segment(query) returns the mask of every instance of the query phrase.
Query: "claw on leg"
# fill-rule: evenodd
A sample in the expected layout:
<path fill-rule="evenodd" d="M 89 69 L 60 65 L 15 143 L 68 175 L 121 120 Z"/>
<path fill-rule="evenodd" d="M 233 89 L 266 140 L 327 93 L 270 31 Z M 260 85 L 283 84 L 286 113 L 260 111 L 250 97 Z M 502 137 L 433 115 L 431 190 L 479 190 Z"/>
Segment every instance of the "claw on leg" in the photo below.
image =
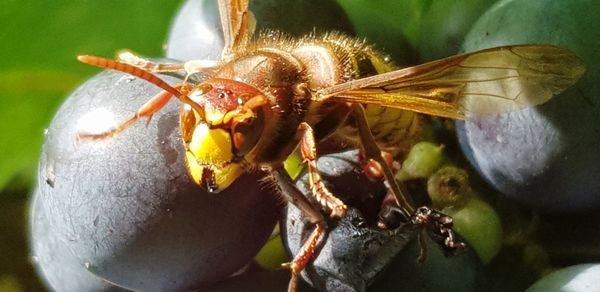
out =
<path fill-rule="evenodd" d="M 422 226 L 430 234 L 432 239 L 444 247 L 446 254 L 452 254 L 466 248 L 466 244 L 460 241 L 457 237 L 452 228 L 453 224 L 452 218 L 440 212 L 425 206 L 418 208 L 412 216 L 410 221 L 414 224 Z"/>
<path fill-rule="evenodd" d="M 287 292 L 293 292 L 297 291 L 300 273 L 313 258 L 318 251 L 323 242 L 323 238 L 327 232 L 323 215 L 308 200 L 296 187 L 292 179 L 281 165 L 273 170 L 272 177 L 279 188 L 281 196 L 287 201 L 293 204 L 303 212 L 315 226 L 315 228 L 310 235 L 291 262 L 282 265 L 282 267 L 290 269 L 291 273 L 291 278 Z"/>
<path fill-rule="evenodd" d="M 344 216 L 347 211 L 347 206 L 338 198 L 329 191 L 325 185 L 318 171 L 316 163 L 317 156 L 316 149 L 316 145 L 312 128 L 306 123 L 301 123 L 299 127 L 299 133 L 301 136 L 300 148 L 303 159 L 307 165 L 307 169 L 309 176 L 309 182 L 312 194 L 317 202 L 327 210 L 331 212 L 330 215 L 333 218 L 340 218 Z"/>
<path fill-rule="evenodd" d="M 282 267 L 285 268 L 290 269 L 291 273 L 291 277 L 290 282 L 288 288 L 288 292 L 297 291 L 297 288 L 301 271 L 305 268 L 305 267 L 312 259 L 314 255 L 320 240 L 324 234 L 325 230 L 324 224 L 322 222 L 315 225 L 315 228 L 300 250 L 291 262 L 282 264 Z"/>

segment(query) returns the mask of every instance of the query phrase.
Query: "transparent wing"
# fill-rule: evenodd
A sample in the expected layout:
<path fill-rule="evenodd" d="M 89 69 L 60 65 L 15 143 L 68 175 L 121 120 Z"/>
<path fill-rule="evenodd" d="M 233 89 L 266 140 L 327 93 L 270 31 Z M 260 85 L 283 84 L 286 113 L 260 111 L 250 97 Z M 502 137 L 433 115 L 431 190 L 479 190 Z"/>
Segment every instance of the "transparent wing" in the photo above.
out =
<path fill-rule="evenodd" d="M 246 46 L 253 34 L 255 29 L 255 20 L 251 11 L 249 11 L 249 0 L 219 0 L 218 2 L 222 28 L 224 35 L 224 40 L 225 44 L 222 55 L 225 59 L 229 57 L 236 48 Z"/>
<path fill-rule="evenodd" d="M 582 76 L 585 70 L 583 63 L 574 53 L 567 49 L 548 45 L 519 45 L 493 48 L 451 57 L 412 67 L 351 81 L 320 90 L 316 93 L 316 99 L 379 105 L 398 108 L 438 116 L 461 119 L 470 114 L 482 115 L 508 112 L 543 103 L 572 85 Z"/>

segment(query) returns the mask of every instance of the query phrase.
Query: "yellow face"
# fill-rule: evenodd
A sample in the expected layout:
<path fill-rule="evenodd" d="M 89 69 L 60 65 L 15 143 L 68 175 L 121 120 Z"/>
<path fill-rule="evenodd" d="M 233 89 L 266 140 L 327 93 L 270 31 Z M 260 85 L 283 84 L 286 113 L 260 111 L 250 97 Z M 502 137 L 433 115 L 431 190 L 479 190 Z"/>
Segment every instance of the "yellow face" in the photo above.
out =
<path fill-rule="evenodd" d="M 228 187 L 244 172 L 243 162 L 247 153 L 254 147 L 259 139 L 263 123 L 260 107 L 266 104 L 266 100 L 262 94 L 251 86 L 232 80 L 215 78 L 198 85 L 188 94 L 193 105 L 184 105 L 180 114 L 180 123 L 183 141 L 186 149 L 186 160 L 190 175 L 196 183 L 211 192 L 218 192 Z"/>
<path fill-rule="evenodd" d="M 235 159 L 232 147 L 233 143 L 229 132 L 221 128 L 210 129 L 208 125 L 204 123 L 198 123 L 194 129 L 192 135 L 191 140 L 187 146 L 186 157 L 187 164 L 190 174 L 195 182 L 204 187 L 211 192 L 217 192 L 226 188 L 238 178 L 243 173 L 243 169 L 239 163 L 234 162 Z"/>

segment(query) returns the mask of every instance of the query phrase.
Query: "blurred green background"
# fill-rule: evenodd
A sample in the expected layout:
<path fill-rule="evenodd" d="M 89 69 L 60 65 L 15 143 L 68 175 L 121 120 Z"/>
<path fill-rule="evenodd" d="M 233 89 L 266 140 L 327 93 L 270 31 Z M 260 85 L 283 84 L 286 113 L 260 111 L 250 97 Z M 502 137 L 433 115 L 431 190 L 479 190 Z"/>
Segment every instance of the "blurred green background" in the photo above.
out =
<path fill-rule="evenodd" d="M 28 196 L 35 182 L 37 162 L 43 140 L 44 130 L 62 101 L 76 86 L 99 70 L 77 63 L 76 56 L 83 53 L 112 57 L 120 49 L 127 48 L 146 56 L 161 56 L 169 25 L 182 1 L 161 0 L 131 1 L 63 1 L 4 0 L 0 2 L 0 119 L 0 240 L 0 291 L 41 291 L 45 289 L 36 276 L 30 262 L 28 237 Z"/>

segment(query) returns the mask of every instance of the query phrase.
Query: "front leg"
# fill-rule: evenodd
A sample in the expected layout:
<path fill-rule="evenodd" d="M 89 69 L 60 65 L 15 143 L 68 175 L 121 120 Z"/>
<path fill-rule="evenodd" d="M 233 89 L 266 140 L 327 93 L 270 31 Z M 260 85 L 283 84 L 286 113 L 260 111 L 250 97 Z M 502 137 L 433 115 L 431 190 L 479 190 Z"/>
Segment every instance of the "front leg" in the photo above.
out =
<path fill-rule="evenodd" d="M 282 166 L 279 166 L 274 169 L 272 176 L 278 187 L 283 198 L 297 207 L 308 217 L 311 223 L 315 225 L 314 229 L 299 251 L 291 262 L 282 266 L 291 270 L 291 279 L 288 288 L 288 292 L 293 292 L 297 290 L 300 273 L 313 258 L 323 241 L 322 240 L 327 233 L 324 216 L 295 186 L 292 179 Z M 312 128 L 306 123 L 301 123 L 298 129 L 298 135 L 300 135 L 300 148 L 303 159 L 307 164 L 307 168 L 311 193 L 314 200 L 320 204 L 322 208 L 331 213 L 331 217 L 339 218 L 345 215 L 347 211 L 347 206 L 330 192 L 325 185 L 317 169 L 316 162 L 317 157 L 315 140 Z"/>
<path fill-rule="evenodd" d="M 301 210 L 309 219 L 311 223 L 315 225 L 315 228 L 312 232 L 309 237 L 304 243 L 302 247 L 290 263 L 283 264 L 282 267 L 291 269 L 291 277 L 287 292 L 293 292 L 297 291 L 300 273 L 312 259 L 323 241 L 321 240 L 327 232 L 324 218 L 320 211 L 316 209 L 300 191 L 296 187 L 292 179 L 282 165 L 275 167 L 272 173 L 272 177 L 277 186 L 282 197 L 288 202 L 293 204 Z"/>
<path fill-rule="evenodd" d="M 142 118 L 147 118 L 147 124 L 149 123 L 153 114 L 163 108 L 171 98 L 174 95 L 170 92 L 164 90 L 160 92 L 139 108 L 135 114 L 125 121 L 112 128 L 100 133 L 90 133 L 85 131 L 85 130 L 77 132 L 77 140 L 101 140 L 111 138 L 116 136 Z M 184 85 L 177 85 L 173 88 L 180 88 Z"/>
<path fill-rule="evenodd" d="M 311 193 L 313 197 L 325 210 L 329 211 L 332 218 L 340 218 L 344 216 L 347 211 L 347 206 L 338 198 L 333 195 L 326 187 L 318 171 L 316 161 L 317 157 L 316 146 L 313 129 L 306 123 L 301 123 L 299 127 L 298 134 L 301 135 L 300 148 L 303 160 L 307 165 L 307 169 L 309 177 L 309 184 L 311 189 Z"/>

